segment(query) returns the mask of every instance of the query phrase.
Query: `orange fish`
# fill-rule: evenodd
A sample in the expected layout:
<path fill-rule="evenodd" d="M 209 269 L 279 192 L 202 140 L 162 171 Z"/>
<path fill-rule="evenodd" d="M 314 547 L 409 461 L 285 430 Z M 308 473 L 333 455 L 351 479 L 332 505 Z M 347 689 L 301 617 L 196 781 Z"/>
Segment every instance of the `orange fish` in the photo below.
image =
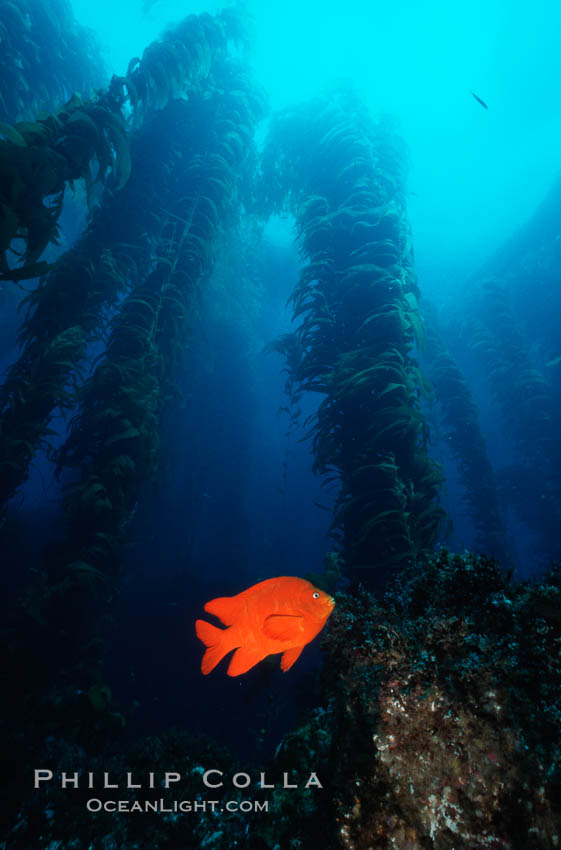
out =
<path fill-rule="evenodd" d="M 335 605 L 333 598 L 302 578 L 283 576 L 262 581 L 235 596 L 215 598 L 204 605 L 204 610 L 220 619 L 229 628 L 221 629 L 203 620 L 196 620 L 196 634 L 207 648 L 202 660 L 201 669 L 204 675 L 209 674 L 229 651 L 236 649 L 227 670 L 228 676 L 237 676 L 246 672 L 268 655 L 282 652 L 281 669 L 286 672 L 296 661 L 305 645 L 312 641 L 323 628 Z"/>

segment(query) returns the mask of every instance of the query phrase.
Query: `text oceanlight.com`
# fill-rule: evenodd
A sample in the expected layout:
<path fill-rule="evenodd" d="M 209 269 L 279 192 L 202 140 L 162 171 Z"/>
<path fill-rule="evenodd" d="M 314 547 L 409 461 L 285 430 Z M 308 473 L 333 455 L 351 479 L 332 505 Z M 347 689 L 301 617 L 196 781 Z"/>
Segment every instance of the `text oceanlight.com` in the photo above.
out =
<path fill-rule="evenodd" d="M 86 807 L 90 812 L 95 813 L 102 811 L 112 813 L 145 813 L 150 812 L 163 814 L 168 813 L 172 814 L 234 812 L 251 813 L 268 812 L 268 801 L 246 800 L 232 800 L 228 801 L 208 800 L 193 800 L 167 801 L 162 799 L 138 801 L 124 800 L 109 800 L 103 801 L 96 798 L 87 800 Z"/>

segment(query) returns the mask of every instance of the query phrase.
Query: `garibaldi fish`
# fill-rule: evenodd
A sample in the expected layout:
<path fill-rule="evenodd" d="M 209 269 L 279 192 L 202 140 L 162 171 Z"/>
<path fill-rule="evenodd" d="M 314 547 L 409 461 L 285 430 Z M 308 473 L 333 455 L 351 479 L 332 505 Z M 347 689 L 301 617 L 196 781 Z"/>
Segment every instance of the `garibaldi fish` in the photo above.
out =
<path fill-rule="evenodd" d="M 268 655 L 282 652 L 281 669 L 286 672 L 296 661 L 305 645 L 312 641 L 323 628 L 335 605 L 333 598 L 302 578 L 284 576 L 265 580 L 232 597 L 220 597 L 205 603 L 204 610 L 220 619 L 227 628 L 221 629 L 203 620 L 196 620 L 196 634 L 207 648 L 202 660 L 201 669 L 204 675 L 209 674 L 229 651 L 236 649 L 227 671 L 228 676 L 237 676 L 246 672 Z"/>

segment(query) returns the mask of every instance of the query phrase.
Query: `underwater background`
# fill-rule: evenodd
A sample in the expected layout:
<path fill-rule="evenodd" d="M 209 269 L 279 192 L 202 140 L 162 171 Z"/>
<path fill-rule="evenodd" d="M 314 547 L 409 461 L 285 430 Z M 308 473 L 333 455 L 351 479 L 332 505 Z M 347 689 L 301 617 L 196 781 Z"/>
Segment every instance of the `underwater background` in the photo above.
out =
<path fill-rule="evenodd" d="M 561 117 L 558 3 L 312 2 L 179 3 L 175 0 L 130 0 L 116 4 L 77 0 L 4 0 L 0 4 L 0 480 L 1 629 L 8 669 L 1 710 L 7 756 L 0 847 L 11 848 L 365 848 L 551 848 L 561 842 Z M 195 623 L 207 603 L 276 576 L 300 576 L 335 597 L 336 607 L 323 630 L 286 674 L 275 653 L 240 677 L 226 676 L 226 663 L 204 677 Z M 87 809 L 92 790 L 32 785 L 35 769 L 126 777 L 178 771 L 183 783 L 156 796 L 205 801 L 204 769 L 250 773 L 251 788 L 224 787 L 224 800 L 267 800 L 268 811 L 121 814 Z M 118 795 L 141 802 L 155 795 L 147 787 Z M 278 784 L 266 793 L 257 783 L 262 770 Z M 324 788 L 304 787 L 313 771 Z M 299 787 L 283 788 L 285 771 Z"/>

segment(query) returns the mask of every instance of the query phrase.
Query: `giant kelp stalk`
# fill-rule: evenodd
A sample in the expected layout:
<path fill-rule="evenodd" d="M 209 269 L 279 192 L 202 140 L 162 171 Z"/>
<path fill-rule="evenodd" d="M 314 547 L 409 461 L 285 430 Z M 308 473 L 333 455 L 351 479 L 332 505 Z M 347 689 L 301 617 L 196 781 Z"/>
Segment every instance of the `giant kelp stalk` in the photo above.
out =
<path fill-rule="evenodd" d="M 475 309 L 477 319 L 467 319 L 465 326 L 469 339 L 469 346 L 480 358 L 488 376 L 492 390 L 501 407 L 505 423 L 519 450 L 529 461 L 540 463 L 559 456 L 559 424 L 556 420 L 555 402 L 547 381 L 532 359 L 529 342 L 525 339 L 511 305 L 507 286 L 495 278 L 485 283 L 476 302 Z"/>
<path fill-rule="evenodd" d="M 445 438 L 457 465 L 459 476 L 464 489 L 464 495 L 476 532 L 475 548 L 479 551 L 492 555 L 504 565 L 507 561 L 506 532 L 500 508 L 494 471 L 488 456 L 486 445 L 480 429 L 479 417 L 471 392 L 462 372 L 443 340 L 435 312 L 431 310 L 428 317 L 427 342 L 425 352 L 428 363 L 428 373 L 439 405 L 441 418 L 446 429 Z"/>
<path fill-rule="evenodd" d="M 262 104 L 237 66 L 226 61 L 214 73 L 215 88 L 206 95 L 176 104 L 181 117 L 175 128 L 174 145 L 179 154 L 174 175 L 176 196 L 171 200 L 151 268 L 131 289 L 112 319 L 105 354 L 80 391 L 78 408 L 71 423 L 68 437 L 58 454 L 59 467 L 73 470 L 74 479 L 68 487 L 65 503 L 68 519 L 67 538 L 48 547 L 46 571 L 40 575 L 24 600 L 23 611 L 27 618 L 26 646 L 31 633 L 34 646 L 41 645 L 45 657 L 41 675 L 51 669 L 49 658 L 55 658 L 63 673 L 57 674 L 47 692 L 68 710 L 76 700 L 76 689 L 59 698 L 65 679 L 80 683 L 79 692 L 86 692 L 100 674 L 101 654 L 96 632 L 105 607 L 114 595 L 127 528 L 143 486 L 156 469 L 159 452 L 159 434 L 162 410 L 171 393 L 171 369 L 185 341 L 193 298 L 211 270 L 220 235 L 236 211 L 239 183 L 248 181 L 244 166 Z M 14 652 L 15 659 L 25 657 L 25 648 Z"/>
<path fill-rule="evenodd" d="M 288 204 L 296 217 L 301 254 L 308 262 L 291 297 L 303 355 L 296 375 L 301 388 L 324 395 L 312 425 L 315 471 L 341 484 L 333 527 L 335 536 L 342 531 L 346 561 L 351 568 L 374 567 L 388 572 L 417 558 L 435 544 L 444 514 L 437 501 L 441 470 L 427 456 L 427 428 L 418 403 L 425 383 L 414 355 L 422 334 L 404 192 L 405 180 L 403 155 L 396 136 L 389 125 L 372 121 L 354 94 L 343 90 L 275 118 L 262 168 L 273 208 Z"/>
<path fill-rule="evenodd" d="M 98 44 L 93 32 L 78 24 L 74 18 L 69 0 L 5 0 L 0 5 L 0 122 L 32 120 L 40 110 L 52 111 L 76 92 L 88 97 L 93 89 L 102 86 L 106 80 Z"/>
<path fill-rule="evenodd" d="M 518 333 L 530 343 L 529 352 L 534 362 L 544 373 L 557 400 L 558 410 L 561 405 L 561 348 L 559 340 L 559 316 L 561 312 L 561 243 L 558 224 L 561 214 L 561 176 L 551 186 L 546 197 L 529 220 L 509 239 L 471 279 L 467 288 L 472 292 L 481 282 L 492 279 L 501 284 L 504 294 L 508 296 L 508 310 L 516 322 Z M 481 302 L 474 308 L 485 307 Z"/>
<path fill-rule="evenodd" d="M 245 151 L 250 149 L 253 129 L 260 110 L 259 100 L 252 96 L 242 75 L 228 67 L 223 80 L 224 90 L 205 102 L 184 105 L 184 138 L 177 137 L 177 144 L 183 143 L 184 156 L 175 173 L 177 188 L 152 272 L 127 296 L 111 328 L 106 355 L 86 384 L 80 409 L 73 421 L 70 434 L 59 455 L 59 464 L 82 468 L 80 482 L 71 489 L 67 502 L 70 518 L 69 543 L 59 564 L 71 575 L 81 575 L 85 563 L 106 577 L 117 570 L 124 527 L 134 508 L 143 482 L 153 474 L 158 459 L 158 433 L 162 406 L 170 391 L 171 369 L 183 345 L 193 296 L 211 270 L 219 234 L 234 210 L 238 181 Z"/>
<path fill-rule="evenodd" d="M 166 210 L 176 190 L 175 171 L 183 153 L 174 142 L 178 118 L 176 96 L 191 88 L 193 95 L 212 86 L 212 62 L 225 52 L 231 27 L 231 18 L 203 16 L 188 18 L 160 42 L 156 42 L 144 52 L 142 61 L 133 60 L 128 78 L 114 78 L 111 89 L 123 107 L 124 89 L 128 90 L 135 126 L 130 153 L 125 124 L 120 114 L 97 103 L 64 109 L 65 122 L 60 131 L 68 156 L 82 163 L 77 173 L 91 179 L 90 156 L 97 151 L 99 172 L 105 176 L 110 160 L 124 185 L 116 192 L 106 195 L 82 239 L 64 255 L 28 298 L 29 310 L 21 329 L 22 354 L 10 369 L 0 395 L 0 504 L 2 508 L 26 479 L 33 455 L 49 432 L 49 421 L 55 406 L 72 404 L 68 394 L 88 343 L 103 334 L 109 312 L 133 282 L 143 278 L 166 220 Z M 26 161 L 37 154 L 35 183 L 42 188 L 44 180 L 54 180 L 52 170 L 44 164 L 61 152 L 44 145 L 23 146 L 6 142 L 0 144 L 0 162 L 5 155 L 7 167 L 12 168 L 22 150 Z M 47 233 L 41 225 L 38 251 L 42 250 L 57 219 L 64 183 L 60 183 L 56 214 L 35 203 L 37 195 L 25 196 L 24 215 L 48 219 Z M 91 123 L 90 112 L 100 123 L 111 121 L 120 141 L 107 137 Z M 59 125 L 60 116 L 50 116 L 39 127 Z M 36 135 L 38 124 L 20 131 Z M 171 104 L 155 113 L 150 107 Z M 100 144 L 105 154 L 100 161 Z"/>
<path fill-rule="evenodd" d="M 298 371 L 301 361 L 302 352 L 299 338 L 296 333 L 288 333 L 278 337 L 264 349 L 266 353 L 275 351 L 285 356 L 286 364 L 282 371 L 286 376 L 284 387 L 284 391 L 288 398 L 288 407 L 282 406 L 278 409 L 278 414 L 285 414 L 288 418 L 287 429 L 285 433 L 286 443 L 282 465 L 282 485 L 280 489 L 283 502 L 283 510 L 286 511 L 286 494 L 288 474 L 289 459 L 292 453 L 291 439 L 300 426 L 301 406 L 300 408 L 301 393 L 299 389 L 297 377 Z"/>
<path fill-rule="evenodd" d="M 561 521 L 561 442 L 559 438 L 561 419 L 560 403 L 554 389 L 533 357 L 530 344 L 523 334 L 521 324 L 514 313 L 508 288 L 498 279 L 490 279 L 483 286 L 470 311 L 475 318 L 468 317 L 464 323 L 464 332 L 470 348 L 477 356 L 488 378 L 491 391 L 501 411 L 506 430 L 513 441 L 524 463 L 540 472 L 537 490 L 542 504 L 539 511 L 524 511 L 524 499 L 514 499 L 513 503 L 523 518 L 542 536 L 545 550 L 556 551 L 556 529 Z M 510 484 L 505 490 L 512 489 L 512 467 L 509 474 Z"/>

